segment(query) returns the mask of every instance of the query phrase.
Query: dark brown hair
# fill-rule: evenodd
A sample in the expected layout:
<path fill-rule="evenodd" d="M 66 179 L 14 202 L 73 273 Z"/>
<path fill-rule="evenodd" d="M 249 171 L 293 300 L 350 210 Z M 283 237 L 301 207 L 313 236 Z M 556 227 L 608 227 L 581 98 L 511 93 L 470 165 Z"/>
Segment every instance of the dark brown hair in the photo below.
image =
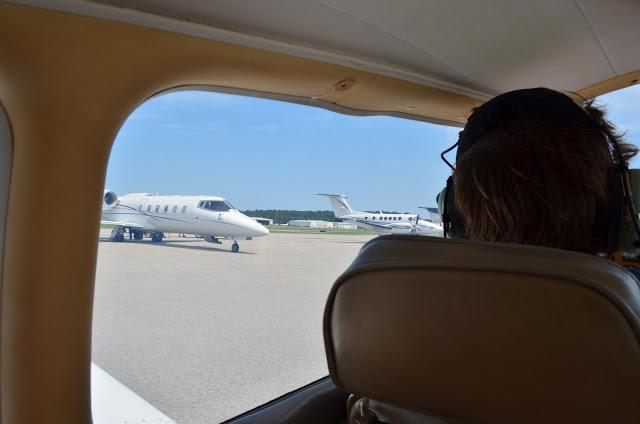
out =
<path fill-rule="evenodd" d="M 597 122 L 600 129 L 569 126 L 554 123 L 520 119 L 501 124 L 477 141 L 458 161 L 453 175 L 455 206 L 465 220 L 467 237 L 471 239 L 546 246 L 595 253 L 601 248 L 594 236 L 595 219 L 606 203 L 615 156 L 605 132 L 618 139 L 625 161 L 637 153 L 636 147 L 621 142 L 621 137 L 604 117 L 604 111 L 588 102 L 584 109 Z"/>

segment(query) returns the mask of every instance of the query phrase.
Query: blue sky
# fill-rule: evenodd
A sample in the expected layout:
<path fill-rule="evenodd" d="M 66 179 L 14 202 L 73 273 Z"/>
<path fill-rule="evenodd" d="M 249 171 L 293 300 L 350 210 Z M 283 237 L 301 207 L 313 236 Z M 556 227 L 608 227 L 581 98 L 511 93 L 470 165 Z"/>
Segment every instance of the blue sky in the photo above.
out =
<path fill-rule="evenodd" d="M 126 121 L 116 139 L 109 163 L 106 186 L 120 194 L 143 192 L 166 194 L 207 194 L 224 196 L 240 209 L 329 209 L 328 200 L 311 195 L 316 192 L 346 194 L 353 209 L 417 211 L 417 206 L 432 206 L 449 173 L 439 156 L 440 152 L 454 143 L 460 129 L 389 117 L 359 117 L 344 115 L 322 109 L 282 102 L 209 92 L 187 91 L 162 95 L 145 102 Z M 599 102 L 607 107 L 611 120 L 622 130 L 627 132 L 627 140 L 637 145 L 640 141 L 640 120 L 636 112 L 640 99 L 640 85 L 600 97 Z"/>

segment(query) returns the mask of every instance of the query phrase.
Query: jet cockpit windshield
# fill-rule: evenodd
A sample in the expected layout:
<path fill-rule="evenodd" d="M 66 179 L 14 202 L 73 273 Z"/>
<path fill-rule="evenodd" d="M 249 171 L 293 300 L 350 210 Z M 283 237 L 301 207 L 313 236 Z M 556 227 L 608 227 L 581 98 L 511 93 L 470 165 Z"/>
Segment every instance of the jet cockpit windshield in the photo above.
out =
<path fill-rule="evenodd" d="M 204 200 L 199 202 L 198 207 L 204 209 L 219 212 L 225 212 L 235 208 L 228 202 L 224 200 Z"/>

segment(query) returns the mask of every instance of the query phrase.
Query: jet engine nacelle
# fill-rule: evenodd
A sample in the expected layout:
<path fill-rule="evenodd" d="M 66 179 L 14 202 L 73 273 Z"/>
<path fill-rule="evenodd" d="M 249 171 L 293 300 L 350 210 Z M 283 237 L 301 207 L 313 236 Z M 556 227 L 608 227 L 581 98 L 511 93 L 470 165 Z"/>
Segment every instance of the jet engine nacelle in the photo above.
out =
<path fill-rule="evenodd" d="M 108 190 L 104 190 L 103 199 L 102 209 L 105 210 L 109 210 L 111 209 L 117 204 L 118 198 L 115 192 Z"/>

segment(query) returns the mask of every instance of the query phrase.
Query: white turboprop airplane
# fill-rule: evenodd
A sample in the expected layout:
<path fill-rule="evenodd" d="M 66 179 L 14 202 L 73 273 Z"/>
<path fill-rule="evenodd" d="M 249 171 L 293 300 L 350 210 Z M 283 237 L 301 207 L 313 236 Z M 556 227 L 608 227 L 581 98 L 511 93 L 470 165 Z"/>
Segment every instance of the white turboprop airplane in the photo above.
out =
<path fill-rule="evenodd" d="M 346 200 L 347 197 L 343 195 L 316 193 L 316 195 L 329 198 L 332 205 L 335 217 L 346 221 L 355 223 L 359 227 L 366 229 L 372 230 L 379 234 L 407 234 L 429 236 L 443 236 L 443 230 L 441 226 L 429 220 L 420 219 L 419 215 L 415 214 L 399 213 L 386 213 L 380 212 L 376 213 L 357 211 L 352 210 Z"/>
<path fill-rule="evenodd" d="M 134 193 L 125 195 L 119 198 L 113 191 L 105 190 L 103 195 L 102 216 L 101 223 L 114 226 L 110 238 L 114 241 L 124 241 L 125 230 L 136 240 L 141 240 L 147 233 L 153 242 L 161 242 L 165 232 L 193 234 L 201 236 L 207 241 L 213 243 L 220 243 L 220 239 L 234 239 L 231 249 L 234 253 L 240 249 L 237 240 L 245 240 L 269 234 L 269 230 L 259 223 L 235 209 L 231 204 L 221 197 L 213 196 L 162 196 L 145 193 Z"/>

